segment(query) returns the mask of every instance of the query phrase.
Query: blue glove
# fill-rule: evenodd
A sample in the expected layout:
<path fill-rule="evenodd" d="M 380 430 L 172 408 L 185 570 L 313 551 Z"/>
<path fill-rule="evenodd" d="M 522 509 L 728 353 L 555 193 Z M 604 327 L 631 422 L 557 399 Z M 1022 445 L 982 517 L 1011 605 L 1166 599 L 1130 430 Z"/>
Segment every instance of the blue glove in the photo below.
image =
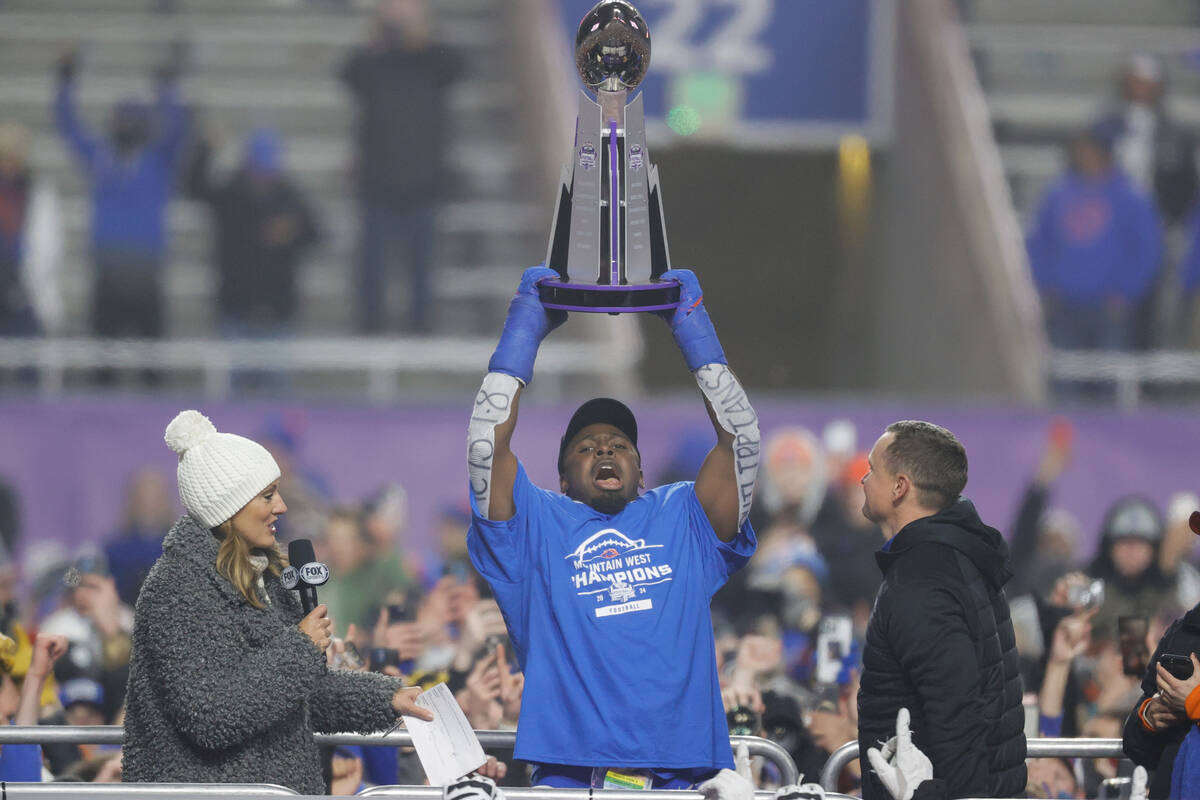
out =
<path fill-rule="evenodd" d="M 536 266 L 525 269 L 516 293 L 512 299 L 498 345 L 489 362 L 489 372 L 497 372 L 511 375 L 526 384 L 531 380 L 534 362 L 540 342 L 549 332 L 563 323 L 567 315 L 565 311 L 545 309 L 540 300 L 537 285 L 540 280 L 559 277 L 555 270 L 542 266 Z"/>
<path fill-rule="evenodd" d="M 673 269 L 663 273 L 660 279 L 674 279 L 680 283 L 680 302 L 674 310 L 658 312 L 670 325 L 677 345 L 683 354 L 689 370 L 693 371 L 707 364 L 713 363 L 728 364 L 713 326 L 703 303 L 703 295 L 697 278 L 691 270 Z"/>

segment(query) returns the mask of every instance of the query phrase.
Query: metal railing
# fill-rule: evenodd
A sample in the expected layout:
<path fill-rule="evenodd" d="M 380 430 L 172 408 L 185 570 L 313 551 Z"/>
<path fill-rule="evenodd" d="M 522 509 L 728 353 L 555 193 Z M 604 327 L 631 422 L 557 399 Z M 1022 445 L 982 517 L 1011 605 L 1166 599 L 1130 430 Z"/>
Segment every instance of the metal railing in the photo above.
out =
<path fill-rule="evenodd" d="M 181 339 L 175 340 L 113 340 L 78 338 L 0 338 L 0 368 L 36 370 L 42 394 L 55 397 L 64 394 L 67 371 L 107 369 L 150 370 L 166 373 L 201 373 L 203 392 L 208 399 L 225 399 L 232 391 L 234 374 L 241 371 L 293 374 L 307 371 L 367 376 L 366 396 L 374 402 L 392 402 L 400 395 L 404 373 L 434 373 L 482 377 L 495 343 L 495 338 L 436 337 L 420 338 L 307 337 L 270 340 Z M 540 347 L 537 364 L 538 377 L 552 381 L 565 377 L 633 373 L 644 348 L 635 330 L 626 325 L 612 328 L 616 338 L 597 336 L 588 341 L 550 341 Z"/>
<path fill-rule="evenodd" d="M 54 798 L 73 800 L 82 796 L 117 797 L 133 800 L 189 800 L 193 798 L 235 797 L 241 800 L 268 800 L 275 797 L 300 795 L 286 787 L 270 784 L 244 784 L 66 783 L 19 783 L 7 782 L 1 784 L 6 800 Z M 442 787 L 410 785 L 391 785 L 366 788 L 355 797 L 390 798 L 394 800 L 442 800 Z M 506 787 L 503 792 L 508 800 L 585 800 L 593 795 L 589 789 L 512 788 Z M 644 791 L 604 790 L 604 800 L 702 800 L 705 796 L 697 791 L 664 790 Z M 754 800 L 774 800 L 774 791 L 755 791 Z M 827 800 L 851 800 L 850 796 L 836 793 L 826 793 Z"/>
<path fill-rule="evenodd" d="M 1060 757 L 1107 758 L 1120 758 L 1124 756 L 1121 739 L 1075 738 L 1039 738 L 1027 740 L 1027 758 Z M 821 772 L 820 784 L 828 790 L 836 789 L 837 780 L 841 773 L 848 765 L 859 757 L 859 745 L 857 741 L 851 741 L 841 746 L 831 754 Z"/>
<path fill-rule="evenodd" d="M 58 726 L 36 725 L 0 727 L 0 744 L 121 744 L 123 740 L 122 726 Z M 751 756 L 762 757 L 777 766 L 782 784 L 790 784 L 799 781 L 799 772 L 793 760 L 786 750 L 774 741 L 753 736 L 730 736 L 730 743 L 735 748 L 745 743 Z M 313 737 L 318 745 L 343 745 L 412 747 L 411 733 L 399 729 L 386 734 L 337 733 L 333 734 L 317 734 Z M 516 735 L 513 731 L 480 730 L 475 733 L 483 749 L 511 749 L 515 745 Z"/>
<path fill-rule="evenodd" d="M 174 800 L 187 800 L 191 798 L 216 798 L 233 797 L 242 800 L 257 800 L 282 796 L 299 796 L 296 791 L 274 784 L 155 784 L 55 782 L 47 783 L 28 783 L 2 782 L 4 800 L 21 800 L 25 798 L 61 798 L 65 800 L 73 800 L 83 795 L 90 797 L 117 797 L 132 800 L 158 800 L 165 797 Z"/>
<path fill-rule="evenodd" d="M 1143 387 L 1148 384 L 1171 385 L 1200 385 L 1200 352 L 1161 350 L 1144 352 L 1055 350 L 1052 355 L 1051 374 L 1057 380 L 1112 382 L 1115 386 L 1117 405 L 1123 409 L 1130 410 L 1139 406 Z"/>

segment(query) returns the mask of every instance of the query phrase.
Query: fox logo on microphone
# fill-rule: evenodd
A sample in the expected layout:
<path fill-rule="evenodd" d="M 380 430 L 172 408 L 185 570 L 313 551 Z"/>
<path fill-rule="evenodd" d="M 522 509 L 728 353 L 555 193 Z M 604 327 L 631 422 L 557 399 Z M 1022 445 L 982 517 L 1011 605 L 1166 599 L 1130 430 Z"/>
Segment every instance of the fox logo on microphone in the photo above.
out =
<path fill-rule="evenodd" d="M 296 588 L 299 582 L 299 572 L 294 566 L 288 566 L 281 571 L 280 578 L 281 582 L 285 589 L 291 590 Z"/>
<path fill-rule="evenodd" d="M 311 586 L 317 586 L 325 584 L 328 581 L 330 574 L 328 567 L 322 563 L 317 561 L 313 561 L 303 565 L 299 570 L 299 578 Z"/>

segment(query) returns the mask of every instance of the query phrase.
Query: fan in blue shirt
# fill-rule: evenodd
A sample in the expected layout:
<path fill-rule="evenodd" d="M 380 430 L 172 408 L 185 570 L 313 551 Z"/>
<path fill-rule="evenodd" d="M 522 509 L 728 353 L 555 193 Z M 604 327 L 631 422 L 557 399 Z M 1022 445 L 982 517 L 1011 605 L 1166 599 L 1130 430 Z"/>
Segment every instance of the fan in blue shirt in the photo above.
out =
<path fill-rule="evenodd" d="M 753 553 L 757 542 L 747 518 L 760 455 L 757 417 L 726 361 L 703 303 L 698 281 L 689 270 L 668 271 L 663 277 L 681 281 L 679 308 L 663 313 L 703 394 L 718 439 L 695 479 L 644 492 L 635 415 L 620 402 L 604 397 L 586 402 L 574 414 L 561 441 L 558 462 L 561 494 L 533 486 L 510 446 L 522 386 L 530 380 L 539 341 L 566 318 L 563 312 L 547 311 L 538 300 L 537 281 L 557 274 L 541 266 L 525 271 L 472 413 L 468 458 L 473 518 L 467 541 L 472 562 L 494 589 L 526 680 L 514 756 L 535 764 L 533 785 L 564 787 L 689 788 L 733 761 L 719 688 L 709 604 L 713 594 Z"/>

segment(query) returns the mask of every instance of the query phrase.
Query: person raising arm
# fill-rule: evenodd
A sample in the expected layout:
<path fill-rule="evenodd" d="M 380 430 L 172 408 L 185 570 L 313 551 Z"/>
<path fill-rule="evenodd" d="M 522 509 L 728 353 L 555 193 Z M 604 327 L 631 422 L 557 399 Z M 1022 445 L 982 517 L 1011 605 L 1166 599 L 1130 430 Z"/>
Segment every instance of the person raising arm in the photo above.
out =
<path fill-rule="evenodd" d="M 664 314 L 703 395 L 717 440 L 694 480 L 645 490 L 636 417 L 626 405 L 612 398 L 595 398 L 582 404 L 569 420 L 558 449 L 558 493 L 535 487 L 511 448 L 520 394 L 531 377 L 539 342 L 565 319 L 564 313 L 543 308 L 536 283 L 557 273 L 537 266 L 523 274 L 482 388 L 475 397 L 468 435 L 468 464 L 473 517 L 467 543 L 473 564 L 492 586 L 526 682 L 540 701 L 521 705 L 515 756 L 534 764 L 533 784 L 559 787 L 692 788 L 733 763 L 720 695 L 709 606 L 713 593 L 752 556 L 757 541 L 747 519 L 757 471 L 759 444 L 757 417 L 725 359 L 694 275 L 684 269 L 663 274 L 681 283 L 680 307 Z"/>

